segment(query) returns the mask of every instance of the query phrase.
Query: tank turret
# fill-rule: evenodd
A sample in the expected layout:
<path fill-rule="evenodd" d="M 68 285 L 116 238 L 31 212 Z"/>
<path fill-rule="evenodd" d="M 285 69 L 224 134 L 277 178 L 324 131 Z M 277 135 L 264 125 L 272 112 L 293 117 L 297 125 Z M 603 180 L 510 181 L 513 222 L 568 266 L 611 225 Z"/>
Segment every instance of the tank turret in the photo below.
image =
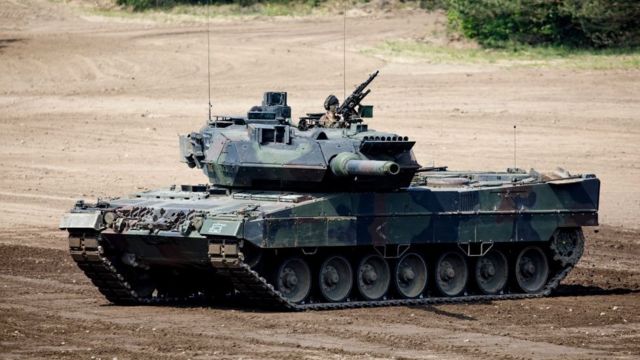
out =
<path fill-rule="evenodd" d="M 262 104 L 251 108 L 246 117 L 214 117 L 199 131 L 180 137 L 182 160 L 190 166 L 202 169 L 212 185 L 219 187 L 272 190 L 365 191 L 401 188 L 409 186 L 416 171 L 420 168 L 411 150 L 414 142 L 405 137 L 390 133 L 384 133 L 369 129 L 363 118 L 372 116 L 372 107 L 360 103 L 370 92 L 367 87 L 379 73 L 375 72 L 350 95 L 342 105 L 333 109 L 331 125 L 322 121 L 323 113 L 309 114 L 300 120 L 299 127 L 291 124 L 291 109 L 287 104 L 287 92 L 266 92 Z"/>

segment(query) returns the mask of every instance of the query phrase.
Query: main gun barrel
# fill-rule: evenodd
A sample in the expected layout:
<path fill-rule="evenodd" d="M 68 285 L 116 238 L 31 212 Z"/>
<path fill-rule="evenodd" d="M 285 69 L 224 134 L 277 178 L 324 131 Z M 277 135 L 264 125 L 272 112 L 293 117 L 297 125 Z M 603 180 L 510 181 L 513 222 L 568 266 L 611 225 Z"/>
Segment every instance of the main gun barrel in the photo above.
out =
<path fill-rule="evenodd" d="M 336 176 L 391 176 L 399 174 L 400 169 L 399 165 L 392 161 L 366 160 L 362 160 L 356 155 L 352 153 L 340 153 L 333 158 L 329 164 L 332 171 Z"/>
<path fill-rule="evenodd" d="M 357 175 L 380 176 L 395 175 L 399 173 L 399 166 L 397 163 L 390 161 L 364 160 L 351 160 L 346 163 L 346 172 L 350 175 Z"/>

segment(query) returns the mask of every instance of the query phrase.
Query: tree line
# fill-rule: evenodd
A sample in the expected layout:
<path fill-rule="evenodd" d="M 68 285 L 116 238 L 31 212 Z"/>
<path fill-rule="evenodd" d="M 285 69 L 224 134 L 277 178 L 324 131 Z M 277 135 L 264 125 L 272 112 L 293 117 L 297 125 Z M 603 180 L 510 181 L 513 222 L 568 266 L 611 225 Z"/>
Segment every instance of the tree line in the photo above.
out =
<path fill-rule="evenodd" d="M 630 48 L 640 46 L 640 0 L 399 0 L 404 2 L 418 1 L 421 7 L 430 9 L 439 8 L 446 11 L 450 27 L 469 38 L 475 39 L 482 45 L 488 47 L 506 47 L 519 44 L 538 45 L 554 45 L 584 48 Z M 320 5 L 327 0 L 116 0 L 118 4 L 125 6 L 135 11 L 156 7 L 170 7 L 180 4 L 193 4 L 206 5 L 208 1 L 212 4 L 237 4 L 241 6 L 249 6 L 259 3 L 308 3 L 314 6 Z"/>

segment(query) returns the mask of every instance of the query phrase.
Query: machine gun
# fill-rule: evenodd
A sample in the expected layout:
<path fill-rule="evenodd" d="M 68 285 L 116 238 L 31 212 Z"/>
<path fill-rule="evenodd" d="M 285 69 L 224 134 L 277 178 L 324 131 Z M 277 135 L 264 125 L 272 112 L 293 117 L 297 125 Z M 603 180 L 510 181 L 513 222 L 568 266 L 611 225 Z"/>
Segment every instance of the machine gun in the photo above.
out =
<path fill-rule="evenodd" d="M 356 108 L 365 97 L 369 94 L 371 90 L 365 90 L 368 85 L 375 79 L 379 72 L 377 69 L 375 72 L 370 75 L 368 79 L 359 85 L 344 101 L 342 105 L 337 108 L 336 113 L 342 117 L 343 121 L 350 122 L 354 116 L 359 117 L 358 110 L 357 112 Z"/>

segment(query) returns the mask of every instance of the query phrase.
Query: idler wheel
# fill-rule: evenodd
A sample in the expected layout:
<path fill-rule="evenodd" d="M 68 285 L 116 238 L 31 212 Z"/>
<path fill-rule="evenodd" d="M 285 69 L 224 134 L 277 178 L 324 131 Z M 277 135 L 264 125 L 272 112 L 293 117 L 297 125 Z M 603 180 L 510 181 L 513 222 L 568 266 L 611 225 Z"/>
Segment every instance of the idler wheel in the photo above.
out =
<path fill-rule="evenodd" d="M 456 296 L 462 293 L 466 286 L 468 277 L 468 270 L 466 260 L 461 253 L 450 251 L 441 255 L 438 260 L 436 266 L 435 280 L 437 289 L 444 295 L 449 296 Z"/>
<path fill-rule="evenodd" d="M 319 276 L 319 286 L 321 294 L 328 302 L 339 302 L 345 300 L 351 291 L 353 284 L 353 272 L 348 260 L 341 256 L 330 256 L 324 261 L 320 267 Z"/>
<path fill-rule="evenodd" d="M 276 276 L 276 289 L 286 298 L 293 303 L 299 303 L 306 299 L 309 294 L 311 287 L 311 273 L 308 265 L 305 260 L 298 257 L 292 257 L 284 260 L 278 269 Z"/>
<path fill-rule="evenodd" d="M 531 246 L 523 249 L 518 255 L 515 266 L 515 273 L 518 286 L 524 291 L 528 293 L 534 293 L 539 291 L 543 288 L 547 281 L 549 270 L 547 257 L 539 247 Z"/>
<path fill-rule="evenodd" d="M 500 250 L 492 250 L 480 258 L 478 257 L 475 268 L 475 280 L 479 290 L 485 294 L 497 294 L 503 290 L 508 280 L 508 265 L 506 256 Z"/>
<path fill-rule="evenodd" d="M 381 298 L 387 293 L 389 287 L 391 275 L 388 263 L 384 258 L 378 255 L 368 255 L 363 258 L 358 266 L 357 279 L 357 283 L 358 289 L 363 298 L 370 300 L 377 300 Z"/>
<path fill-rule="evenodd" d="M 405 298 L 415 298 L 419 296 L 424 292 L 427 282 L 427 268 L 424 259 L 419 255 L 415 253 L 408 253 L 401 257 L 397 263 L 395 269 L 395 285 L 399 295 Z"/>

